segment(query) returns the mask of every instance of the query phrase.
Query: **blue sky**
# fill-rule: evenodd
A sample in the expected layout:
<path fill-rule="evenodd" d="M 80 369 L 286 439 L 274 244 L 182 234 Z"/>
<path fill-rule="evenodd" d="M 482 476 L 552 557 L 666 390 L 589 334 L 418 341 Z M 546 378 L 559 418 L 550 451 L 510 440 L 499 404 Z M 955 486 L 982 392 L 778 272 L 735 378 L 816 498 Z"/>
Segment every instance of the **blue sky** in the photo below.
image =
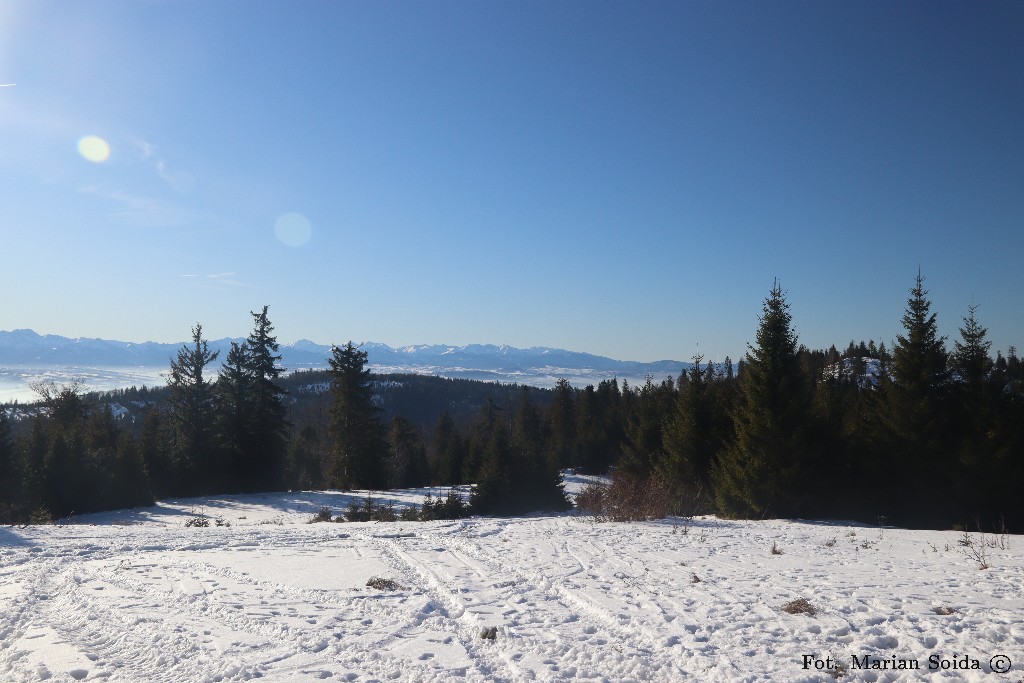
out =
<path fill-rule="evenodd" d="M 943 2 L 209 2 L 0 0 L 0 85 L 0 121 L 0 233 L 4 290 L 0 328 L 129 340 L 181 341 L 198 320 L 210 338 L 247 334 L 249 312 L 267 304 L 281 340 L 557 346 L 630 360 L 689 359 L 698 349 L 713 360 L 741 356 L 775 276 L 787 291 L 799 340 L 814 348 L 871 338 L 890 344 L 920 265 L 944 334 L 954 335 L 972 300 L 997 349 L 1024 344 L 1024 4 Z M 101 137 L 100 150 L 90 162 L 78 149 L 84 136 Z"/>

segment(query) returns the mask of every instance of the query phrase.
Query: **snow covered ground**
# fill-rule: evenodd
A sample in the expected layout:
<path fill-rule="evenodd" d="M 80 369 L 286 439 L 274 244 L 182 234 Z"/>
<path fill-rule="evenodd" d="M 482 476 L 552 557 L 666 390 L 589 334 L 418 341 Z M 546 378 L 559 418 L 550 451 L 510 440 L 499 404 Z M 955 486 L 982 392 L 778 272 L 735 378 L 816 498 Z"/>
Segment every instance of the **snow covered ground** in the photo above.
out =
<path fill-rule="evenodd" d="M 628 524 L 600 523 L 575 515 L 417 523 L 306 523 L 323 504 L 342 512 L 350 495 L 338 491 L 221 497 L 162 503 L 152 508 L 80 517 L 62 526 L 0 528 L 0 681 L 341 681 L 832 681 L 835 674 L 845 681 L 1021 681 L 1024 670 L 1024 537 L 987 537 L 996 547 L 985 547 L 988 570 L 963 553 L 956 531 L 924 532 L 843 524 L 780 521 L 740 522 L 706 518 Z M 788 614 L 782 606 L 806 598 L 817 614 Z M 380 495 L 404 505 L 422 499 L 422 490 Z M 225 524 L 186 528 L 185 521 L 200 514 Z M 863 664 L 921 666 L 910 671 L 855 668 Z M 397 584 L 380 590 L 366 585 L 375 576 Z M 975 664 L 980 668 L 927 669 L 933 661 L 951 667 Z M 497 628 L 492 640 L 480 636 L 489 626 Z M 1009 674 L 998 673 L 1005 660 L 1013 662 Z"/>

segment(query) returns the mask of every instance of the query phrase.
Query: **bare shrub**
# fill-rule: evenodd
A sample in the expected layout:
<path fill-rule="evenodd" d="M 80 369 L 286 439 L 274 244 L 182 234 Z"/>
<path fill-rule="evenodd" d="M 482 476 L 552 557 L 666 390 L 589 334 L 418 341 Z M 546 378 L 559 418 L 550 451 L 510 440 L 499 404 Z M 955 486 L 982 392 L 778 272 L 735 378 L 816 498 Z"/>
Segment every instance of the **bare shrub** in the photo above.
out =
<path fill-rule="evenodd" d="M 596 518 L 603 518 L 606 508 L 606 499 L 609 486 L 604 483 L 589 483 L 577 495 L 575 499 L 576 508 L 581 511 Z"/>
<path fill-rule="evenodd" d="M 197 516 L 188 518 L 185 523 L 185 527 L 206 528 L 210 526 L 210 522 L 208 518 Z"/>
<path fill-rule="evenodd" d="M 771 548 L 769 552 L 773 555 L 780 555 L 783 553 L 782 552 L 778 547 L 775 541 L 774 540 Z"/>
<path fill-rule="evenodd" d="M 958 541 L 959 549 L 961 553 L 970 559 L 977 562 L 980 570 L 985 570 L 990 568 L 988 557 L 988 548 L 990 547 L 984 533 L 979 531 L 979 537 L 976 538 L 964 531 L 962 536 Z"/>
<path fill-rule="evenodd" d="M 817 615 L 817 609 L 804 598 L 798 598 L 789 602 L 782 606 L 782 611 L 795 615 L 798 614 L 805 614 L 811 616 Z"/>
<path fill-rule="evenodd" d="M 1010 546 L 1009 541 L 1009 532 L 1007 528 L 1004 515 L 1000 515 L 1000 527 L 998 531 L 998 546 L 1000 550 L 1008 550 Z"/>
<path fill-rule="evenodd" d="M 599 521 L 614 521 L 619 522 L 661 519 L 668 515 L 671 499 L 669 489 L 661 479 L 653 474 L 643 478 L 617 470 L 612 476 L 610 484 L 591 484 L 584 488 L 577 497 L 576 502 L 578 508 Z"/>

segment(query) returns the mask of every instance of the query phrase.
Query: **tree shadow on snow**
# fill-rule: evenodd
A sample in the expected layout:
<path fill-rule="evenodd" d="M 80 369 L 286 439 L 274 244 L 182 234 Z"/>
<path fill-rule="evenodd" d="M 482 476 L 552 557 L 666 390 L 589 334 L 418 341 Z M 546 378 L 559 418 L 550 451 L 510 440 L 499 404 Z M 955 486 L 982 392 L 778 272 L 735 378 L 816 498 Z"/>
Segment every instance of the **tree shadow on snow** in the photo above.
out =
<path fill-rule="evenodd" d="M 8 526 L 0 526 L 0 547 L 15 548 L 22 547 L 29 547 L 33 544 L 18 532 L 16 527 Z"/>

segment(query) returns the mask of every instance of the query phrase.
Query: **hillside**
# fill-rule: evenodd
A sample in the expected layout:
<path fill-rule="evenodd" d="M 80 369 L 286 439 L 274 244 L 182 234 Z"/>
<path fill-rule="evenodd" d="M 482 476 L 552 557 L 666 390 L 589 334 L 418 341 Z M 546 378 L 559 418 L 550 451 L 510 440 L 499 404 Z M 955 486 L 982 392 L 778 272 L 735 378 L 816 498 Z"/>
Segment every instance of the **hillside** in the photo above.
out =
<path fill-rule="evenodd" d="M 726 521 L 712 517 L 628 524 L 599 524 L 575 515 L 412 523 L 305 523 L 324 504 L 341 512 L 355 493 L 329 492 L 254 495 L 168 501 L 151 508 L 86 516 L 61 526 L 0 527 L 0 671 L 5 681 L 72 680 L 171 681 L 496 681 L 834 681 L 973 681 L 1018 680 L 1024 633 L 1024 537 L 990 537 L 987 571 L 963 552 L 963 534 L 796 521 Z M 423 490 L 382 493 L 400 506 L 421 501 Z M 1000 654 L 1015 659 L 1010 679 L 990 674 Z M 219 519 L 222 526 L 187 528 L 185 521 L 198 515 Z M 786 605 L 804 598 L 815 613 L 787 613 Z M 857 662 L 876 667 L 902 663 L 913 671 L 858 669 Z M 583 480 L 570 476 L 570 488 L 577 489 Z M 494 639 L 481 637 L 492 626 Z"/>

